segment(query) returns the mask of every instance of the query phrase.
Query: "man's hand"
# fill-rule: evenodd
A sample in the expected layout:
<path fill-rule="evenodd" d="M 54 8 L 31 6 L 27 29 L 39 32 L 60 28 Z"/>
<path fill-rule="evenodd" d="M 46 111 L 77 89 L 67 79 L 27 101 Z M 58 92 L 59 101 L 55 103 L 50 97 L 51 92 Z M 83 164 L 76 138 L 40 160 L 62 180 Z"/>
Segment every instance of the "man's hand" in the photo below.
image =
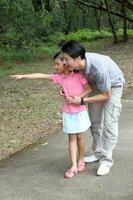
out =
<path fill-rule="evenodd" d="M 66 99 L 69 104 L 80 104 L 81 102 L 81 98 L 77 96 L 69 96 L 71 97 L 67 97 Z"/>
<path fill-rule="evenodd" d="M 74 97 L 72 96 L 68 96 L 70 97 L 66 97 L 66 99 L 67 103 L 72 104 L 74 99 Z"/>

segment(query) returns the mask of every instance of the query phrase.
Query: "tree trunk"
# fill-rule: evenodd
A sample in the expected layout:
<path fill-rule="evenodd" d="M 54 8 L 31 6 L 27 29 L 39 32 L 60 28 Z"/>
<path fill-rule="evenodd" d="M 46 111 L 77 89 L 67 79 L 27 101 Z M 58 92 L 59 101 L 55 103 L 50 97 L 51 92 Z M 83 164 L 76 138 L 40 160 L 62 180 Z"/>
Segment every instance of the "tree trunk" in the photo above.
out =
<path fill-rule="evenodd" d="M 101 11 L 98 11 L 96 8 L 95 10 L 94 13 L 95 11 L 96 22 L 96 26 L 100 32 L 101 30 Z"/>
<path fill-rule="evenodd" d="M 89 5 L 89 1 L 88 3 L 84 2 L 80 1 L 82 0 L 77 0 L 78 2 L 79 3 L 83 5 L 94 9 L 94 8 L 98 10 L 103 10 L 101 11 L 107 12 L 107 8 L 104 7 L 106 6 L 102 6 L 102 5 L 97 3 L 97 4 L 96 6 L 95 3 L 96 5 L 95 1 L 93 4 L 92 0 Z M 123 14 L 122 14 L 117 11 L 117 12 L 110 9 L 110 14 L 112 14 L 119 17 L 123 19 Z M 130 17 L 126 16 L 127 21 L 128 21 L 132 23 L 133 23 L 133 19 Z M 102 1 L 106 2 L 104 0 Z M 131 7 L 130 9 L 132 10 Z M 129 2 L 128 3 L 129 5 Z M 127 5 L 126 6 L 127 8 Z"/>
<path fill-rule="evenodd" d="M 127 28 L 128 30 L 127 25 L 126 12 L 125 3 L 126 5 L 126 0 L 122 0 L 121 5 L 121 12 L 122 12 L 124 17 L 123 20 L 123 38 L 124 42 L 127 42 L 128 41 L 128 37 Z"/>
<path fill-rule="evenodd" d="M 114 25 L 113 24 L 112 18 L 111 17 L 110 8 L 108 4 L 108 0 L 104 0 L 106 6 L 108 18 L 109 20 L 109 24 L 110 24 L 113 35 L 115 45 L 117 42 L 118 44 L 118 40 L 117 36 Z"/>
<path fill-rule="evenodd" d="M 64 14 L 65 26 L 63 31 L 65 34 L 66 36 L 69 32 L 69 28 L 67 16 L 67 3 L 66 5 L 67 1 L 68 0 L 64 0 L 62 1 Z"/>

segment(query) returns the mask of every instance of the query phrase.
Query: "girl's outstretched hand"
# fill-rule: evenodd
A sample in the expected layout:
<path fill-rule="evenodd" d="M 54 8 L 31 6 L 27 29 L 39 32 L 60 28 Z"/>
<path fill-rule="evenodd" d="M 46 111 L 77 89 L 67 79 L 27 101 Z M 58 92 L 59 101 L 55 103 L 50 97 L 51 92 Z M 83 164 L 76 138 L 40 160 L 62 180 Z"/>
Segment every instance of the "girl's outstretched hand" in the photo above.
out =
<path fill-rule="evenodd" d="M 23 78 L 23 75 L 11 75 L 9 76 L 11 79 L 18 80 L 19 80 Z"/>

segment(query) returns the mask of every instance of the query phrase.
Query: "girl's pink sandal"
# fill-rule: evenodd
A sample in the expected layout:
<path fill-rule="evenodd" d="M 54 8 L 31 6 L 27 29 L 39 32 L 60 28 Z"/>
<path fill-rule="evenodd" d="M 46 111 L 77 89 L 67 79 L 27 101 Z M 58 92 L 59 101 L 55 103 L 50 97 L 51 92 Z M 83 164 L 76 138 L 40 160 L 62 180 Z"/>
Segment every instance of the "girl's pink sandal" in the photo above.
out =
<path fill-rule="evenodd" d="M 85 170 L 85 162 L 83 161 L 79 161 L 78 166 L 78 172 L 81 172 Z"/>
<path fill-rule="evenodd" d="M 71 178 L 77 174 L 78 172 L 78 168 L 77 167 L 73 169 L 69 169 L 65 172 L 64 177 L 67 178 Z"/>

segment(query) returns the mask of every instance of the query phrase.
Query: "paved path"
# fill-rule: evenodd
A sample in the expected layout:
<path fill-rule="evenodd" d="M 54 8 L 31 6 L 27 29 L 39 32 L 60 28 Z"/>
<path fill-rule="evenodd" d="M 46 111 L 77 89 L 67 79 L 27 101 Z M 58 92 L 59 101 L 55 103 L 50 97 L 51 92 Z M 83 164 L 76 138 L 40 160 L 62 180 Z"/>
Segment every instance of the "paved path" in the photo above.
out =
<path fill-rule="evenodd" d="M 114 152 L 114 158 L 115 164 L 112 168 L 110 173 L 108 176 L 100 177 L 96 176 L 97 163 L 90 164 L 86 166 L 86 171 L 78 175 L 71 179 L 67 180 L 63 178 L 63 173 L 69 166 L 67 154 L 68 150 L 67 143 L 67 137 L 63 135 L 61 131 L 57 134 L 48 138 L 48 145 L 39 145 L 26 149 L 19 153 L 9 158 L 1 164 L 0 169 L 0 200 L 133 200 L 133 101 L 129 100 L 123 100 L 123 108 L 119 128 L 119 139 L 118 144 Z M 91 153 L 91 144 L 92 140 L 90 134 L 86 132 L 85 136 L 86 140 L 86 155 Z"/>

